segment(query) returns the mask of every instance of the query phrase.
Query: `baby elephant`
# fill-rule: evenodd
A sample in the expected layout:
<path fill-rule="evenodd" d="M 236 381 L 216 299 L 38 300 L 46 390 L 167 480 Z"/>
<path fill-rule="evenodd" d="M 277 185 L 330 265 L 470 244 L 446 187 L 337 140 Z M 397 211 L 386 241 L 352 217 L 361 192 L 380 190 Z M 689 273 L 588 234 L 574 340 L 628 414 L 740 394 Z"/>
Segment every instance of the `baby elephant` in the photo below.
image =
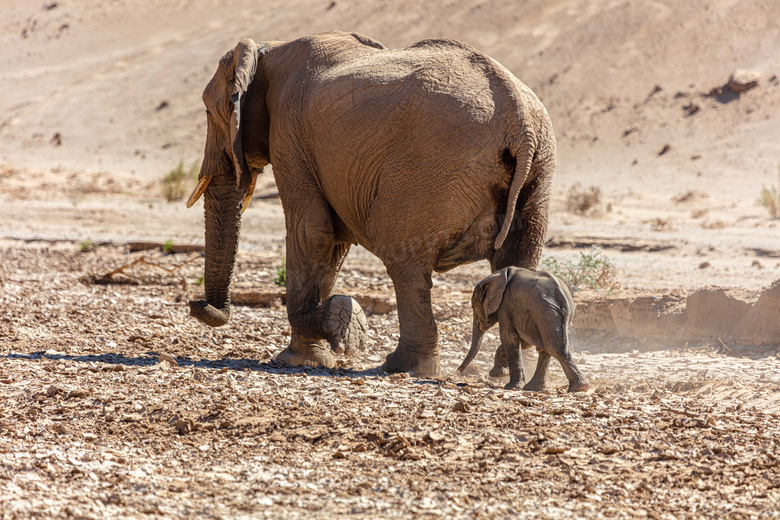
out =
<path fill-rule="evenodd" d="M 501 343 L 495 357 L 495 365 L 489 374 L 496 376 L 503 374 L 502 362 L 505 358 L 509 365 L 510 379 L 505 389 L 513 389 L 525 382 L 519 348 L 528 348 L 534 345 L 540 350 L 535 373 L 524 389 L 539 391 L 544 389 L 547 370 L 551 355 L 560 362 L 569 381 L 568 392 L 587 391 L 590 385 L 573 362 L 568 344 L 568 327 L 575 308 L 570 292 L 566 284 L 549 272 L 508 267 L 489 276 L 477 284 L 472 295 L 473 319 L 472 345 L 465 359 L 458 369 L 462 373 L 479 351 L 484 333 L 498 321 Z"/>

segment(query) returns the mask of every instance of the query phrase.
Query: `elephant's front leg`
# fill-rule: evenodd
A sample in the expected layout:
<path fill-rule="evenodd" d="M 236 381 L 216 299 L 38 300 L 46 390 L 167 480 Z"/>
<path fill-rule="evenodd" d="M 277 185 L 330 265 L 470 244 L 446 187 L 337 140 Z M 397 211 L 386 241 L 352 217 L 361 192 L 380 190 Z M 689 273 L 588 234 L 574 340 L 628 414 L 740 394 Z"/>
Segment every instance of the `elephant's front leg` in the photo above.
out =
<path fill-rule="evenodd" d="M 494 358 L 494 364 L 489 373 L 489 376 L 498 378 L 499 377 L 506 377 L 508 375 L 507 369 L 509 366 L 505 349 L 500 346 L 496 351 Z M 532 347 L 533 346 L 521 338 L 520 341 L 521 351 Z M 522 354 L 520 357 L 522 364 Z"/>
<path fill-rule="evenodd" d="M 287 310 L 292 331 L 290 343 L 286 349 L 277 355 L 277 359 L 289 364 L 333 367 L 337 364 L 333 353 L 351 355 L 365 347 L 367 336 L 367 323 L 362 309 L 354 299 L 341 295 L 330 296 L 338 271 L 350 247 L 345 244 L 335 244 L 329 214 L 323 210 L 317 215 L 317 203 L 312 203 L 309 208 L 308 218 L 288 226 L 287 239 Z"/>
<path fill-rule="evenodd" d="M 496 350 L 494 357 L 494 364 L 489 372 L 489 376 L 498 378 L 501 377 L 505 377 L 509 374 L 506 369 L 509 365 L 507 359 L 506 352 L 502 344 Z"/>
<path fill-rule="evenodd" d="M 437 327 L 434 318 L 431 303 L 431 272 L 410 272 L 406 269 L 397 269 L 387 268 L 395 288 L 400 329 L 400 339 L 396 350 L 388 355 L 382 368 L 388 373 L 411 372 L 418 376 L 429 377 L 438 375 L 440 362 Z"/>
<path fill-rule="evenodd" d="M 521 339 L 516 332 L 506 330 L 507 326 L 503 326 L 500 332 L 501 340 L 501 345 L 499 349 L 504 351 L 509 370 L 510 381 L 505 385 L 505 389 L 509 390 L 521 387 L 525 384 L 525 378 L 522 361 L 521 352 Z"/>

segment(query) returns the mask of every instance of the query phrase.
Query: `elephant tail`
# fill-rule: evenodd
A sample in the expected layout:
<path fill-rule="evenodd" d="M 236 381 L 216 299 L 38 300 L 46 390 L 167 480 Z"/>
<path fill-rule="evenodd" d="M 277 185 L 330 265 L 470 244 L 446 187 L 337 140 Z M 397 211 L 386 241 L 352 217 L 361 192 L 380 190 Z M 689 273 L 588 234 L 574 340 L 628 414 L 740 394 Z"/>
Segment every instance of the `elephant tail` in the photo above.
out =
<path fill-rule="evenodd" d="M 518 150 L 512 154 L 516 160 L 514 175 L 510 187 L 505 216 L 502 227 L 494 242 L 494 248 L 497 250 L 502 246 L 509 232 L 512 223 L 514 219 L 514 215 L 518 198 L 521 190 L 524 185 L 530 171 L 535 151 L 535 142 L 528 134 L 524 135 Z"/>

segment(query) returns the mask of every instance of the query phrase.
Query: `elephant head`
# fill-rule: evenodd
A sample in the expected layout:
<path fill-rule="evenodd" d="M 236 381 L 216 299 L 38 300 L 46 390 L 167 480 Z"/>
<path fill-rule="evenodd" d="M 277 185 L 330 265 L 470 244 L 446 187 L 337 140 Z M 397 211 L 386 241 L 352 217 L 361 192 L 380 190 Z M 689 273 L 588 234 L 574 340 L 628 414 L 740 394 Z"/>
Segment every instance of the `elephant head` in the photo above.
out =
<path fill-rule="evenodd" d="M 221 59 L 217 71 L 202 94 L 207 114 L 207 138 L 198 184 L 186 204 L 189 208 L 205 193 L 205 287 L 206 301 L 190 301 L 191 314 L 209 326 L 223 326 L 230 318 L 230 288 L 238 245 L 241 215 L 251 199 L 258 174 L 268 162 L 268 115 L 265 105 L 264 82 L 257 71 L 265 50 L 264 46 L 259 49 L 252 39 L 244 39 Z M 242 136 L 242 130 L 247 124 L 250 119 L 252 128 L 261 130 L 250 136 Z M 251 152 L 252 161 L 247 162 L 247 151 Z"/>
<path fill-rule="evenodd" d="M 475 287 L 472 297 L 473 321 L 472 343 L 469 352 L 458 370 L 460 372 L 464 371 L 479 351 L 484 334 L 489 329 L 498 321 L 495 314 L 501 304 L 508 281 L 507 269 L 502 269 L 479 282 Z"/>

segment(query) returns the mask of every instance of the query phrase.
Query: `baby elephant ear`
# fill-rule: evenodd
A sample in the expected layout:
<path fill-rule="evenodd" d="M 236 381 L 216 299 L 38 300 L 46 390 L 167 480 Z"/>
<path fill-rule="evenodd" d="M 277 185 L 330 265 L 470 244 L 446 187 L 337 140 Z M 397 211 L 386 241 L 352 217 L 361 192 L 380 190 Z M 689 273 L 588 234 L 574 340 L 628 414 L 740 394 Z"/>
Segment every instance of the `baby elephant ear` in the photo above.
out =
<path fill-rule="evenodd" d="M 508 282 L 508 277 L 506 268 L 491 275 L 486 278 L 481 282 L 484 286 L 483 308 L 487 317 L 497 311 L 502 300 L 505 289 Z"/>

